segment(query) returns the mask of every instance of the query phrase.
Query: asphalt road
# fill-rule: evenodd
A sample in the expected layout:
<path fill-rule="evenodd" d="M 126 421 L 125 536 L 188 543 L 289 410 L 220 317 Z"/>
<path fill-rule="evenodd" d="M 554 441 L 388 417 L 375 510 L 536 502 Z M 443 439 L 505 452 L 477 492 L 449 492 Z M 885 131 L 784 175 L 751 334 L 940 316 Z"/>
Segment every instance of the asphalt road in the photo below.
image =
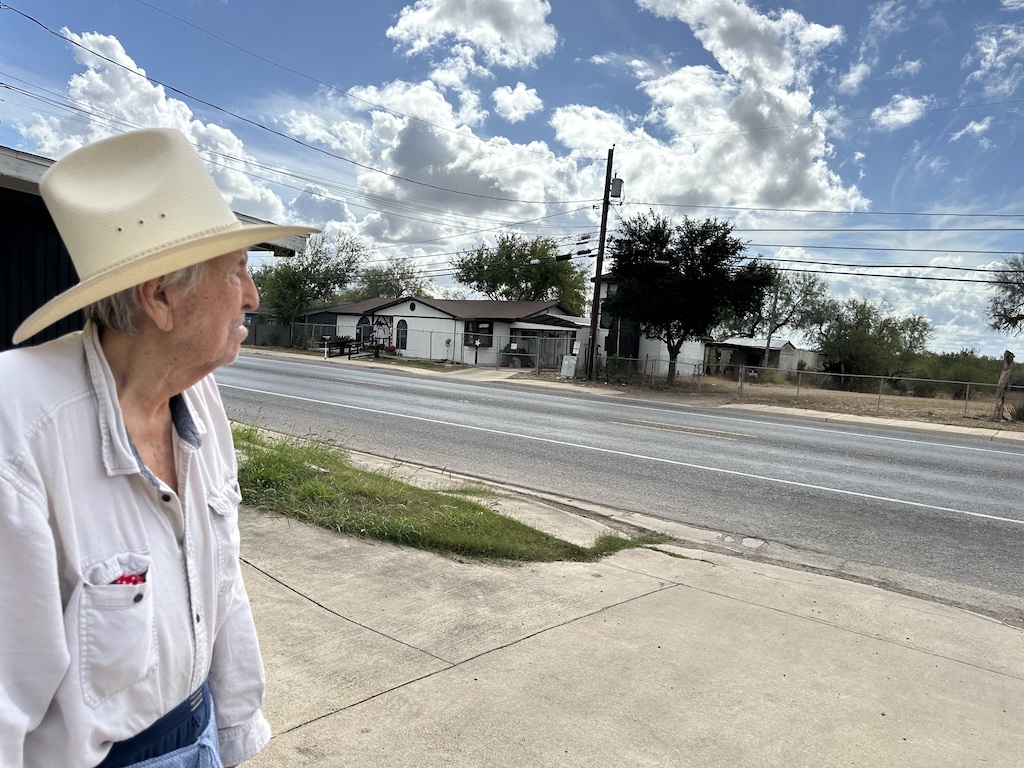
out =
<path fill-rule="evenodd" d="M 832 424 L 531 388 L 513 384 L 465 382 L 453 376 L 430 376 L 326 362 L 243 354 L 236 363 L 216 373 L 230 418 L 287 433 L 335 440 L 352 449 L 452 470 L 536 490 L 785 545 L 1012 596 L 1024 597 L 1024 574 L 1020 564 L 1024 532 L 1020 479 L 1024 447 L 972 439 Z"/>

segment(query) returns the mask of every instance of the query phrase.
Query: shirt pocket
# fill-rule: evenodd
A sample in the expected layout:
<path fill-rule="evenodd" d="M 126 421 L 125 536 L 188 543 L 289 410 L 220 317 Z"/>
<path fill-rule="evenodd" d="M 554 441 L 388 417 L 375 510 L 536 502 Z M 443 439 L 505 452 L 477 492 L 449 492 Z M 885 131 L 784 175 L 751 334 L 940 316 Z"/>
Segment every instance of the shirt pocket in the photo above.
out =
<path fill-rule="evenodd" d="M 90 706 L 95 707 L 114 694 L 142 680 L 155 669 L 158 660 L 151 565 L 151 559 L 147 551 L 118 554 L 88 566 L 84 571 L 79 610 L 79 633 L 80 669 L 84 698 Z M 122 574 L 146 574 L 146 581 L 138 584 L 111 584 Z"/>
<path fill-rule="evenodd" d="M 238 528 L 238 506 L 241 501 L 241 495 L 236 482 L 232 481 L 208 493 L 207 501 L 211 512 L 211 522 L 216 542 L 218 596 L 223 596 L 234 581 L 240 550 L 240 538 Z"/>

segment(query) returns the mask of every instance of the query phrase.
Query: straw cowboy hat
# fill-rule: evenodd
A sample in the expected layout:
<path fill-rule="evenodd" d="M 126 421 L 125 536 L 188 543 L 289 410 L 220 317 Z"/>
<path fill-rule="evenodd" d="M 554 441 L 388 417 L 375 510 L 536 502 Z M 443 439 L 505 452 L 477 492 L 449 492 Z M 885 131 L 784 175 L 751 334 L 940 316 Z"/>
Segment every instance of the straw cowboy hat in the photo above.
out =
<path fill-rule="evenodd" d="M 73 262 L 80 282 L 43 305 L 21 324 L 12 338 L 16 345 L 64 317 L 96 301 L 155 278 L 204 261 L 269 240 L 319 231 L 308 227 L 242 224 L 227 205 L 196 151 L 182 133 L 171 129 L 146 129 L 118 135 L 76 150 L 54 164 L 41 179 L 40 191 Z"/>

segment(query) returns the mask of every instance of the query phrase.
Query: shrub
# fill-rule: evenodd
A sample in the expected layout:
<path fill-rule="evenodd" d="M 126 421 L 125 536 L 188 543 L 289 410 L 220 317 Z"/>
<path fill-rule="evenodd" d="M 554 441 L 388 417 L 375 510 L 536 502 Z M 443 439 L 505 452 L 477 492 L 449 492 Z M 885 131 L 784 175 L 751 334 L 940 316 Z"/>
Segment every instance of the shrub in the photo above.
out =
<path fill-rule="evenodd" d="M 777 385 L 785 383 L 776 370 L 761 369 L 753 372 L 757 375 L 752 376 L 750 371 L 747 372 L 747 381 L 750 383 L 760 384 Z"/>
<path fill-rule="evenodd" d="M 957 381 L 951 383 L 951 393 L 954 400 L 963 400 L 972 399 L 978 394 L 978 387 L 971 387 L 971 382 L 966 382 Z"/>
<path fill-rule="evenodd" d="M 1024 422 L 1024 401 L 1012 405 L 1009 409 L 1009 416 L 1012 421 Z"/>
<path fill-rule="evenodd" d="M 897 378 L 888 378 L 886 381 L 891 391 L 901 395 L 906 395 L 908 391 L 907 383 L 903 379 Z"/>
<path fill-rule="evenodd" d="M 920 381 L 915 383 L 912 390 L 912 394 L 914 397 L 925 398 L 934 398 L 937 393 L 937 388 L 934 382 L 926 381 Z"/>

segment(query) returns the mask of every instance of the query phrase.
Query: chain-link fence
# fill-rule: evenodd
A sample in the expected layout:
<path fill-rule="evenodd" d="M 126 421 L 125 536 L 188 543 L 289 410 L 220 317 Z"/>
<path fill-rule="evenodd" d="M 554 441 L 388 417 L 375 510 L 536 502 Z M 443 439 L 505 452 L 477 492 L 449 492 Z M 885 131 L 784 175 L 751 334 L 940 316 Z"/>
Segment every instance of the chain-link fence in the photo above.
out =
<path fill-rule="evenodd" d="M 595 360 L 595 371 L 593 376 L 589 376 L 587 370 L 587 358 L 578 368 L 576 376 L 606 383 L 647 386 L 659 386 L 667 382 L 672 364 L 669 360 L 651 357 L 636 358 L 596 355 Z M 703 365 L 690 362 L 676 361 L 672 385 L 694 391 L 700 391 Z"/>
<path fill-rule="evenodd" d="M 336 338 L 336 324 L 293 323 L 291 327 L 291 346 L 303 349 L 322 349 L 324 336 Z"/>
<path fill-rule="evenodd" d="M 764 403 L 851 413 L 870 413 L 908 419 L 924 416 L 942 416 L 987 419 L 994 417 L 997 382 L 939 380 L 910 377 L 889 377 L 800 370 L 784 373 L 774 368 L 743 366 L 724 366 L 678 361 L 676 365 L 673 388 L 707 394 L 714 394 L 753 403 Z M 607 383 L 662 387 L 667 386 L 670 363 L 667 359 L 646 358 L 596 357 L 594 376 L 588 377 L 586 369 L 586 346 L 583 359 L 577 370 L 577 376 Z M 1003 416 L 1024 422 L 1024 386 L 1010 386 L 1005 395 Z"/>
<path fill-rule="evenodd" d="M 862 410 L 873 410 L 878 413 L 896 413 L 922 410 L 940 414 L 985 418 L 993 417 L 996 404 L 996 382 L 938 380 L 899 376 L 891 377 L 815 371 L 798 371 L 782 374 L 777 369 L 738 366 L 734 372 L 737 394 L 746 400 L 769 396 L 790 398 L 804 407 L 819 405 L 853 404 Z M 1013 418 L 1024 411 L 1024 387 L 1012 386 L 1007 389 L 1003 411 Z"/>
<path fill-rule="evenodd" d="M 573 331 L 530 331 L 514 332 L 510 335 L 460 332 L 449 330 L 417 330 L 387 326 L 375 327 L 367 326 L 365 330 L 357 330 L 353 342 L 360 353 L 469 365 L 531 369 L 539 371 L 562 370 L 564 358 L 573 354 L 576 344 Z M 291 325 L 290 346 L 303 349 L 323 350 L 324 337 L 337 338 L 336 325 L 295 323 Z M 261 343 L 286 346 L 282 327 L 278 327 L 274 340 Z"/>
<path fill-rule="evenodd" d="M 878 376 L 804 370 L 781 372 L 775 368 L 710 365 L 702 362 L 676 361 L 672 386 L 688 391 L 721 394 L 751 402 L 759 401 L 844 412 L 875 412 L 881 415 L 912 417 L 919 414 L 991 418 L 996 405 L 996 383 Z M 668 359 L 651 357 L 636 358 L 596 355 L 594 375 L 588 375 L 588 347 L 575 342 L 572 331 L 527 331 L 505 335 L 441 331 L 390 329 L 386 337 L 376 338 L 370 333 L 355 339 L 357 351 L 368 354 L 499 368 L 520 368 L 538 373 L 556 371 L 564 377 L 589 378 L 599 382 L 645 386 L 666 386 L 672 364 Z M 292 347 L 323 350 L 323 336 L 337 338 L 335 325 L 295 323 L 291 329 Z M 1010 386 L 1006 392 L 1004 415 L 1024 422 L 1024 386 Z M 269 335 L 282 335 L 283 327 L 266 329 Z"/>

